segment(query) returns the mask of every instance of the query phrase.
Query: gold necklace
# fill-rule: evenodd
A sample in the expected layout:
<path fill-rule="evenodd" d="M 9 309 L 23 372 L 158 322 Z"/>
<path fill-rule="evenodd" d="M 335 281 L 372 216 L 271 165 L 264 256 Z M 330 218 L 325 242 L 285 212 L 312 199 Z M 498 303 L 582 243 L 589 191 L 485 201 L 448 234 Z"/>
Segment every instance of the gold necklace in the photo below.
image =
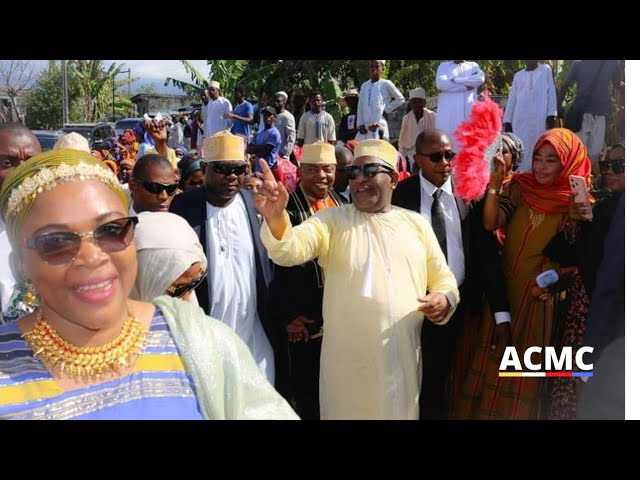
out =
<path fill-rule="evenodd" d="M 37 313 L 37 320 L 32 330 L 23 334 L 23 336 L 33 349 L 35 356 L 40 358 L 52 372 L 58 367 L 60 373 L 80 379 L 98 377 L 111 370 L 116 370 L 120 367 L 128 367 L 130 358 L 143 350 L 146 337 L 146 333 L 142 324 L 131 314 L 117 337 L 109 343 L 96 347 L 79 347 L 70 343 L 63 339 L 59 335 L 43 317 L 40 308 Z"/>

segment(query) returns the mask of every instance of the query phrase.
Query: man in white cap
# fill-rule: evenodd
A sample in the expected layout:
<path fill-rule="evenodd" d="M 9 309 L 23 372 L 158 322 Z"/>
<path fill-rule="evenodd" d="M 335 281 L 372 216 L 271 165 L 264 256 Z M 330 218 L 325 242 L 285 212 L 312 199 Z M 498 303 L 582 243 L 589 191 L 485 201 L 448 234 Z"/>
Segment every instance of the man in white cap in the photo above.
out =
<path fill-rule="evenodd" d="M 228 114 L 232 112 L 232 106 L 229 100 L 221 96 L 220 83 L 216 81 L 211 81 L 208 89 L 209 95 L 209 101 L 203 108 L 204 126 L 205 138 L 213 135 L 223 130 L 229 129 L 232 124 L 232 120 L 228 118 Z"/>
<path fill-rule="evenodd" d="M 355 139 L 360 141 L 366 139 L 379 139 L 386 133 L 388 138 L 388 132 L 380 133 L 380 124 L 383 117 L 383 112 L 390 113 L 397 109 L 405 102 L 405 98 L 395 85 L 389 80 L 380 78 L 385 65 L 385 60 L 369 60 L 370 79 L 361 85 L 358 106 L 358 113 L 357 124 L 359 132 Z"/>
<path fill-rule="evenodd" d="M 247 169 L 244 138 L 225 130 L 204 140 L 201 164 L 205 179 L 205 188 L 197 188 L 178 195 L 171 205 L 170 211 L 185 218 L 198 234 L 208 260 L 208 276 L 195 290 L 200 305 L 206 313 L 230 326 L 245 342 L 265 376 L 271 383 L 275 384 L 274 343 L 273 329 L 268 309 L 268 286 L 271 281 L 273 267 L 270 263 L 259 236 L 260 226 L 251 191 L 241 188 Z"/>
<path fill-rule="evenodd" d="M 320 356 L 323 332 L 322 306 L 324 287 L 324 273 L 315 258 L 299 266 L 291 267 L 275 266 L 274 279 L 270 287 L 270 302 L 282 336 L 286 335 L 287 349 L 281 349 L 283 360 L 275 365 L 283 367 L 276 372 L 276 378 L 280 379 L 288 377 L 288 389 L 280 392 L 292 402 L 301 419 L 320 420 L 319 403 L 319 384 Z M 298 173 L 300 184 L 290 195 L 286 209 L 291 220 L 292 226 L 297 226 L 323 209 L 341 206 L 346 202 L 333 190 L 336 173 L 336 158 L 335 147 L 328 143 L 319 142 L 304 145 Z"/>
<path fill-rule="evenodd" d="M 436 123 L 436 128 L 447 133 L 452 140 L 454 151 L 459 150 L 454 134 L 461 122 L 468 120 L 472 106 L 477 97 L 477 88 L 485 83 L 485 75 L 477 63 L 464 60 L 454 60 L 441 63 L 437 69 L 436 78 L 436 85 L 440 93 L 438 99 Z"/>
<path fill-rule="evenodd" d="M 415 164 L 414 156 L 416 152 L 415 144 L 417 136 L 422 132 L 435 129 L 436 113 L 426 108 L 426 96 L 424 88 L 417 88 L 410 91 L 410 103 L 411 111 L 403 117 L 399 138 L 399 151 L 410 163 L 412 172 Z"/>
<path fill-rule="evenodd" d="M 275 126 L 281 134 L 281 142 L 279 152 L 280 156 L 287 160 L 289 160 L 294 148 L 296 137 L 296 133 L 295 120 L 293 114 L 286 109 L 286 105 L 288 100 L 288 96 L 283 90 L 274 94 L 273 101 L 273 106 L 276 112 L 276 117 Z"/>
<path fill-rule="evenodd" d="M 322 210 L 293 229 L 285 208 L 289 197 L 285 187 L 268 172 L 260 192 L 255 197 L 256 206 L 264 218 L 260 235 L 271 259 L 278 265 L 293 266 L 317 258 L 325 276 L 323 308 L 324 323 L 320 375 L 320 410 L 322 419 L 417 419 L 419 415 L 420 374 L 421 370 L 420 330 L 425 317 L 434 323 L 446 324 L 459 301 L 455 277 L 448 267 L 432 228 L 420 214 L 391 206 L 392 193 L 398 183 L 397 150 L 385 140 L 364 140 L 356 147 L 353 164 L 347 168 L 353 204 Z"/>

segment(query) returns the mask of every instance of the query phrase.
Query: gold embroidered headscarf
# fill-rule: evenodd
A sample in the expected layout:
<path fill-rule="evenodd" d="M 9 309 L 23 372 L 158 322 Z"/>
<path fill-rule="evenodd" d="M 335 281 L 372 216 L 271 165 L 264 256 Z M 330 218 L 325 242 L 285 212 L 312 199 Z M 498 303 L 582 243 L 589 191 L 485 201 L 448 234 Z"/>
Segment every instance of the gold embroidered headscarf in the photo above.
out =
<path fill-rule="evenodd" d="M 104 183 L 116 193 L 128 211 L 128 200 L 116 177 L 110 169 L 100 161 L 94 158 L 90 153 L 77 150 L 65 149 L 58 149 L 39 154 L 31 158 L 14 169 L 4 182 L 0 194 L 0 213 L 6 225 L 9 239 L 14 248 L 19 245 L 18 237 L 20 228 L 39 195 L 59 184 L 76 181 L 97 180 Z"/>

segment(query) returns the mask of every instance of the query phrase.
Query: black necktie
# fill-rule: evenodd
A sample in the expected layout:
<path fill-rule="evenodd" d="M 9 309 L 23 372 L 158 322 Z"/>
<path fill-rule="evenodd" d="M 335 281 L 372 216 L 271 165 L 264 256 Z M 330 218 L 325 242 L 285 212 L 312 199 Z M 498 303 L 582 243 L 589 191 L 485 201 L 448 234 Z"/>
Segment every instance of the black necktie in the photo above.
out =
<path fill-rule="evenodd" d="M 433 195 L 433 201 L 431 211 L 431 224 L 439 244 L 443 253 L 447 260 L 447 253 L 446 230 L 444 214 L 442 203 L 440 202 L 440 198 L 443 192 L 441 189 L 436 189 Z"/>

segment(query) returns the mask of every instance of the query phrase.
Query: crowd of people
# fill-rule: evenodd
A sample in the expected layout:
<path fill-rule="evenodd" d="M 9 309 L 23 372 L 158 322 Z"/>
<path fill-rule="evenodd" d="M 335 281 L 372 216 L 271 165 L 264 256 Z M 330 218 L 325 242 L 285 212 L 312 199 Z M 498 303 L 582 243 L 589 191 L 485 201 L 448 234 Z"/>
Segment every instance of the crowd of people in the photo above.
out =
<path fill-rule="evenodd" d="M 190 118 L 145 117 L 135 128 L 93 150 L 82 135 L 65 134 L 50 151 L 42 154 L 36 136 L 20 123 L 0 123 L 0 305 L 0 419 L 523 419 L 624 418 L 624 404 L 604 408 L 601 399 L 620 387 L 596 382 L 599 361 L 607 371 L 619 367 L 624 335 L 624 269 L 610 270 L 624 260 L 624 142 L 604 148 L 602 118 L 609 108 L 602 93 L 621 79 L 613 61 L 577 61 L 557 95 L 548 65 L 530 60 L 515 77 L 498 137 L 484 196 L 470 203 L 460 198 L 455 172 L 460 147 L 456 133 L 478 103 L 485 74 L 475 62 L 457 60 L 441 63 L 434 78 L 440 93 L 436 112 L 426 108 L 425 88 L 412 88 L 398 139 L 392 145 L 386 115 L 406 104 L 404 94 L 384 76 L 385 60 L 370 60 L 370 79 L 343 94 L 346 111 L 338 123 L 324 108 L 323 92 L 310 91 L 307 111 L 297 119 L 287 108 L 289 96 L 281 90 L 259 111 L 259 123 L 242 84 L 234 88 L 235 108 L 213 80 L 201 94 L 202 109 Z M 513 345 L 522 356 L 529 346 L 594 346 L 595 379 L 500 377 L 498 371 L 505 348 Z M 587 103 L 581 132 L 558 127 L 558 102 L 573 81 Z M 590 191 L 583 202 L 570 187 L 570 176 L 583 178 Z M 535 277 L 552 268 L 560 278 L 553 286 L 539 287 Z"/>

